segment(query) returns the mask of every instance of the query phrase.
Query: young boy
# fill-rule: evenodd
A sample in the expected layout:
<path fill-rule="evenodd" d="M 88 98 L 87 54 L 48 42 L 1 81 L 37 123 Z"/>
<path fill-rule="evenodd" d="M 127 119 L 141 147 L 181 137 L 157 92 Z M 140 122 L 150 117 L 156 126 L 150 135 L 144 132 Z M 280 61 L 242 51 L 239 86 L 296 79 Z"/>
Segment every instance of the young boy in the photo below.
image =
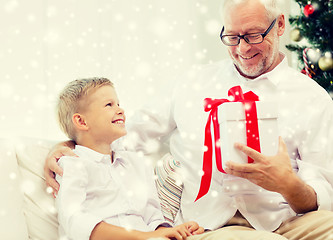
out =
<path fill-rule="evenodd" d="M 76 144 L 74 152 L 79 157 L 62 156 L 58 163 L 63 169 L 63 176 L 55 176 L 61 186 L 56 199 L 56 203 L 58 210 L 59 230 L 60 238 L 77 240 L 136 239 L 145 239 L 161 237 L 166 238 L 184 239 L 188 236 L 202 233 L 203 229 L 194 222 L 189 222 L 172 228 L 165 222 L 161 211 L 154 184 L 151 169 L 136 153 L 123 151 L 113 152 L 109 144 L 126 134 L 124 110 L 119 107 L 119 102 L 113 85 L 107 78 L 93 78 L 73 81 L 68 84 L 60 95 L 58 105 L 58 119 L 62 129 Z"/>

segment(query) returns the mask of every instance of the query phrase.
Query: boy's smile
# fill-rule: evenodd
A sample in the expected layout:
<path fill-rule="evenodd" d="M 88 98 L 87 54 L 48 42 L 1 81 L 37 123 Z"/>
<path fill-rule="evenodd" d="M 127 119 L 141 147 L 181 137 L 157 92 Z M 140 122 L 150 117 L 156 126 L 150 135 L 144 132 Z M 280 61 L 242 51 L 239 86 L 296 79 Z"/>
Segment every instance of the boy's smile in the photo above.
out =
<path fill-rule="evenodd" d="M 118 119 L 113 121 L 112 122 L 112 123 L 119 124 L 124 124 L 125 123 L 124 119 Z"/>

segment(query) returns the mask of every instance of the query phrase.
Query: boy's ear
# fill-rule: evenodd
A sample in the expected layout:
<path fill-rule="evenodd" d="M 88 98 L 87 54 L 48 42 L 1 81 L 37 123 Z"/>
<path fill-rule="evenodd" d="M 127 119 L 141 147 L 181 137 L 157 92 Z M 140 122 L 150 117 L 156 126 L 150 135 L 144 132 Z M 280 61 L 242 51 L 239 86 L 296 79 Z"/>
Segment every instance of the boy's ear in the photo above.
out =
<path fill-rule="evenodd" d="M 75 113 L 74 115 L 73 113 L 72 120 L 73 123 L 75 128 L 79 130 L 84 130 L 82 131 L 88 130 L 88 126 L 85 119 L 84 115 L 78 114 L 80 113 Z"/>

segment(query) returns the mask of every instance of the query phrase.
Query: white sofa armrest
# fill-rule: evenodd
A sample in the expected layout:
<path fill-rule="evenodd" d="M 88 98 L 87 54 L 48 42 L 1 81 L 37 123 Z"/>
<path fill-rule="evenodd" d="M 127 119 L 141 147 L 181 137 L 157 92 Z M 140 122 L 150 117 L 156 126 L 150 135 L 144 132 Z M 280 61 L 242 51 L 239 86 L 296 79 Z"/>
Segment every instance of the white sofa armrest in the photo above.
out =
<path fill-rule="evenodd" d="M 26 223 L 23 213 L 23 195 L 21 191 L 20 185 L 21 177 L 19 173 L 14 148 L 13 142 L 7 139 L 0 139 L 0 208 L 0 233 L 1 239 L 22 240 L 28 240 L 28 235 Z"/>
<path fill-rule="evenodd" d="M 58 240 L 58 229 L 57 212 L 54 203 L 54 199 L 51 193 L 47 191 L 43 170 L 45 158 L 51 148 L 56 142 L 52 141 L 30 138 L 21 138 L 16 142 L 15 147 L 16 155 L 18 163 L 18 167 L 22 177 L 21 187 L 24 193 L 23 204 L 23 211 L 26 219 L 28 231 L 30 239 L 53 240 Z"/>

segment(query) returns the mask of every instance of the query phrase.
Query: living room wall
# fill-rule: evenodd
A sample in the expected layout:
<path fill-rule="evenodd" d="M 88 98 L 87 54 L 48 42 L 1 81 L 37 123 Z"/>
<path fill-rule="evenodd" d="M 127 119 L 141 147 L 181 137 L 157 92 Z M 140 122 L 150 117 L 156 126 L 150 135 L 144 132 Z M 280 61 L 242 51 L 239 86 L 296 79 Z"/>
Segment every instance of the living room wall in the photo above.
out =
<path fill-rule="evenodd" d="M 1 39 L 0 50 L 0 132 L 2 137 L 27 136 L 50 139 L 66 139 L 57 126 L 54 110 L 57 95 L 67 82 L 81 77 L 103 76 L 109 78 L 115 83 L 120 100 L 129 117 L 145 102 L 148 101 L 177 76 L 194 64 L 204 64 L 217 61 L 227 57 L 226 51 L 219 38 L 221 27 L 220 0 L 171 0 L 167 1 L 145 0 L 56 0 L 3 0 L 0 4 L 0 35 Z M 282 46 L 289 42 L 289 24 L 281 45 Z M 289 13 L 291 1 L 285 1 L 284 10 Z"/>

